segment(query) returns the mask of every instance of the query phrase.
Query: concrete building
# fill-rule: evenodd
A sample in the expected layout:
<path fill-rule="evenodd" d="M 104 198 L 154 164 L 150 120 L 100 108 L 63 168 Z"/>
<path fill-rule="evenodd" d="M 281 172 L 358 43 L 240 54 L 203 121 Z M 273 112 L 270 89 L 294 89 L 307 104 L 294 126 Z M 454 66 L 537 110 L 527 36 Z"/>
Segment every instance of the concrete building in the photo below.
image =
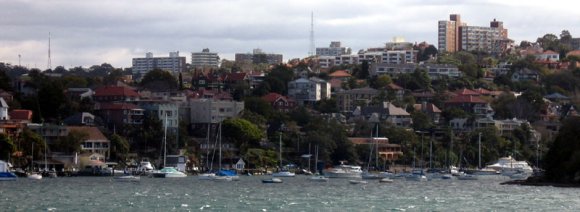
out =
<path fill-rule="evenodd" d="M 220 56 L 219 58 L 218 53 L 211 52 L 207 47 L 200 52 L 193 52 L 191 58 L 191 64 L 192 68 L 202 68 L 206 67 L 213 68 L 218 68 L 219 64 Z"/>
<path fill-rule="evenodd" d="M 146 114 L 156 115 L 159 120 L 161 120 L 163 126 L 167 125 L 168 130 L 172 130 L 172 131 L 176 132 L 179 126 L 179 106 L 177 103 L 170 101 L 139 101 L 138 104 L 140 108 L 144 109 Z"/>
<path fill-rule="evenodd" d="M 264 53 L 261 49 L 255 49 L 254 48 L 253 53 L 236 53 L 235 56 L 235 62 L 238 63 L 264 64 L 268 64 L 272 65 L 281 64 L 283 61 L 283 55 L 281 54 Z"/>
<path fill-rule="evenodd" d="M 147 52 L 145 58 L 133 58 L 132 63 L 132 68 L 133 74 L 139 74 L 144 75 L 150 71 L 155 69 L 159 69 L 171 72 L 171 73 L 176 74 L 185 71 L 186 65 L 186 57 L 179 57 L 179 52 L 170 52 L 168 57 L 153 57 L 153 53 Z"/>
<path fill-rule="evenodd" d="M 309 79 L 303 78 L 288 82 L 288 97 L 293 98 L 297 103 L 302 105 L 316 102 L 317 101 L 330 98 L 331 91 L 331 87 L 330 83 L 318 78 L 313 77 Z"/>
<path fill-rule="evenodd" d="M 367 106 L 378 96 L 380 92 L 378 90 L 368 87 L 364 88 L 358 88 L 349 90 L 345 90 L 337 92 L 336 95 L 337 105 L 340 112 L 351 112 L 358 106 Z"/>
<path fill-rule="evenodd" d="M 343 55 L 350 55 L 352 50 L 348 47 L 342 47 L 340 41 L 332 41 L 329 47 L 322 47 L 316 48 L 316 55 L 319 56 L 335 56 L 335 57 Z"/>
<path fill-rule="evenodd" d="M 477 26 L 469 26 L 461 21 L 460 15 L 456 14 L 451 14 L 449 20 L 443 20 L 438 22 L 438 48 L 439 52 L 473 51 L 482 51 L 497 54 L 506 49 L 505 45 L 509 45 L 508 30 L 503 26 L 503 22 L 493 19 L 490 23 L 489 27 Z"/>
<path fill-rule="evenodd" d="M 186 104 L 182 104 L 180 108 L 181 112 L 181 117 L 187 120 L 192 124 L 205 124 L 210 123 L 214 124 L 223 121 L 224 119 L 236 117 L 244 110 L 244 102 L 233 101 L 227 100 L 203 99 L 190 99 Z"/>

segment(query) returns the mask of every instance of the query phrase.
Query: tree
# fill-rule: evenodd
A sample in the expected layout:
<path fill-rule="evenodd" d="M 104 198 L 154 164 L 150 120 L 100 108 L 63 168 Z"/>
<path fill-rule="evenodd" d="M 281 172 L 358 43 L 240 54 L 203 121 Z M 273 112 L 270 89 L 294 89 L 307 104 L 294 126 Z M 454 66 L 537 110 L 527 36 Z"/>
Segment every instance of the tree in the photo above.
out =
<path fill-rule="evenodd" d="M 238 146 L 241 152 L 245 152 L 248 148 L 253 147 L 259 146 L 259 141 L 265 137 L 264 132 L 259 127 L 252 123 L 247 120 L 239 118 L 234 118 L 230 119 L 226 119 L 223 123 L 223 131 L 222 135 L 227 139 L 231 141 Z"/>
<path fill-rule="evenodd" d="M 549 181 L 563 183 L 580 183 L 577 177 L 579 175 L 578 168 L 580 165 L 580 141 L 580 131 L 578 131 L 578 126 L 580 126 L 580 118 L 576 117 L 571 117 L 565 121 L 560 131 L 555 140 L 550 147 L 550 148 L 545 157 L 544 166 L 546 171 L 545 178 Z"/>
<path fill-rule="evenodd" d="M 70 130 L 67 136 L 62 137 L 57 141 L 56 146 L 56 150 L 64 152 L 70 154 L 77 152 L 80 152 L 82 142 L 86 140 L 89 136 L 87 132 L 76 130 Z"/>
<path fill-rule="evenodd" d="M 112 134 L 109 139 L 111 144 L 110 146 L 111 158 L 116 159 L 122 161 L 124 161 L 126 155 L 130 150 L 130 145 L 126 139 L 117 134 Z"/>
<path fill-rule="evenodd" d="M 393 82 L 391 78 L 387 75 L 380 75 L 379 77 L 375 76 L 370 79 L 370 87 L 374 88 L 375 89 L 381 89 L 385 87 Z"/>
<path fill-rule="evenodd" d="M 339 112 L 337 104 L 336 99 L 332 98 L 330 99 L 324 99 L 317 102 L 315 106 L 315 109 L 322 113 L 335 113 Z"/>
<path fill-rule="evenodd" d="M 361 65 L 361 70 L 357 73 L 358 75 L 358 79 L 367 79 L 369 76 L 369 62 L 367 60 L 363 60 L 363 61 Z"/>
<path fill-rule="evenodd" d="M 273 113 L 274 111 L 272 107 L 268 102 L 263 99 L 259 97 L 249 97 L 244 99 L 244 109 L 263 116 L 268 119 Z"/>
<path fill-rule="evenodd" d="M 31 109 L 38 108 L 40 108 L 40 114 L 41 118 L 50 120 L 51 119 L 61 119 L 66 115 L 67 111 L 63 110 L 65 105 L 65 101 L 64 88 L 60 82 L 61 81 L 55 81 L 47 80 L 42 83 L 37 95 L 38 101 L 38 105 L 33 105 Z"/>
<path fill-rule="evenodd" d="M 415 111 L 411 113 L 411 115 L 413 122 L 412 127 L 413 125 L 413 129 L 417 130 L 430 129 L 433 125 L 432 121 L 431 120 L 428 115 L 423 112 L 419 111 Z"/>
<path fill-rule="evenodd" d="M 15 151 L 15 146 L 13 142 L 6 134 L 2 133 L 0 135 L 0 159 L 3 160 L 7 160 L 9 159 L 11 154 Z"/>
<path fill-rule="evenodd" d="M 176 90 L 178 87 L 178 83 L 175 77 L 170 73 L 166 71 L 164 71 L 160 69 L 155 69 L 153 70 L 148 72 L 143 78 L 140 83 L 143 87 L 154 90 L 161 90 L 165 91 L 170 90 Z"/>

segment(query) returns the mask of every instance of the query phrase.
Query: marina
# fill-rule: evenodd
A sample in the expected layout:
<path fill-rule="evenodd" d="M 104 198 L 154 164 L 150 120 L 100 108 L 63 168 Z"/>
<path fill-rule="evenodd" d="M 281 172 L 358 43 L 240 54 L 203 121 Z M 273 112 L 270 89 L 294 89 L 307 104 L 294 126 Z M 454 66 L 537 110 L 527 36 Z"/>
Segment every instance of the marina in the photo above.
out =
<path fill-rule="evenodd" d="M 348 179 L 334 178 L 324 183 L 309 180 L 310 176 L 299 175 L 293 178 L 286 178 L 283 183 L 268 184 L 262 182 L 263 176 L 240 176 L 240 181 L 212 181 L 200 180 L 192 176 L 171 179 L 149 178 L 141 178 L 139 182 L 129 183 L 116 182 L 112 177 L 61 177 L 39 181 L 20 178 L 16 181 L 0 182 L 0 206 L 7 211 L 44 211 L 48 210 L 69 211 L 164 211 L 172 210 L 183 211 L 198 210 L 221 211 L 342 211 L 377 211 L 398 210 L 423 211 L 427 210 L 442 211 L 488 210 L 511 211 L 580 211 L 580 199 L 577 188 L 567 188 L 501 185 L 499 180 L 433 180 L 421 182 L 394 179 L 392 183 L 379 183 L 379 180 L 368 180 L 366 184 L 350 184 Z"/>

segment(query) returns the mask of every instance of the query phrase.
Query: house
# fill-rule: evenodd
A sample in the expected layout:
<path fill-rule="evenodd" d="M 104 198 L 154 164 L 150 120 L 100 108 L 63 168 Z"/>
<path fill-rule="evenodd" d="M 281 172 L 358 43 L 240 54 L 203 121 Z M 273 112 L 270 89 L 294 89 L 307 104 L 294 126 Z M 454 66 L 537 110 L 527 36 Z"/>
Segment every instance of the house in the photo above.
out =
<path fill-rule="evenodd" d="M 379 91 L 375 89 L 368 87 L 363 88 L 359 88 L 348 90 L 339 91 L 335 94 L 339 111 L 344 112 L 352 112 L 356 106 L 367 106 L 379 95 Z"/>
<path fill-rule="evenodd" d="M 11 121 L 19 123 L 31 123 L 32 121 L 33 112 L 30 110 L 29 110 L 16 109 L 9 112 L 9 116 Z"/>
<path fill-rule="evenodd" d="M 549 100 L 555 103 L 564 104 L 566 104 L 570 102 L 570 98 L 561 94 L 557 92 L 544 96 L 544 98 Z"/>
<path fill-rule="evenodd" d="M 327 82 L 318 78 L 313 77 L 309 79 L 303 78 L 288 82 L 288 96 L 296 101 L 299 105 L 311 104 L 317 101 L 330 98 L 331 88 L 330 83 Z"/>
<path fill-rule="evenodd" d="M 90 113 L 86 112 L 81 112 L 68 117 L 63 120 L 63 121 L 66 125 L 81 126 L 91 126 L 95 124 L 95 116 Z"/>
<path fill-rule="evenodd" d="M 422 104 L 414 104 L 414 108 L 416 111 L 420 111 L 426 114 L 431 120 L 434 124 L 439 124 L 440 119 L 442 111 L 436 106 L 434 104 L 425 102 L 420 103 Z"/>
<path fill-rule="evenodd" d="M 515 82 L 526 81 L 532 81 L 539 82 L 540 78 L 540 75 L 538 71 L 537 70 L 533 70 L 526 68 L 518 70 L 515 72 L 514 72 L 511 78 L 511 80 Z"/>
<path fill-rule="evenodd" d="M 105 156 L 108 158 L 110 155 L 110 142 L 104 135 L 97 127 L 85 126 L 66 126 L 68 133 L 75 131 L 88 134 L 84 141 L 82 141 L 81 146 L 81 151 L 84 152 L 97 153 Z"/>
<path fill-rule="evenodd" d="M 406 127 L 410 127 L 413 122 L 410 114 L 403 109 L 396 106 L 389 102 L 384 102 L 379 106 L 372 106 L 362 107 L 360 110 L 360 114 L 367 119 L 369 119 L 374 115 L 372 114 L 377 114 L 379 119 L 390 123 L 397 126 Z M 357 114 L 353 112 L 353 115 Z"/>
<path fill-rule="evenodd" d="M 4 98 L 0 97 L 0 120 L 9 120 L 10 118 L 8 112 L 9 107 Z"/>
<path fill-rule="evenodd" d="M 69 99 L 76 100 L 81 100 L 85 98 L 92 99 L 93 96 L 95 92 L 90 88 L 68 88 L 65 93 L 65 94 Z"/>
<path fill-rule="evenodd" d="M 191 124 L 206 124 L 210 123 L 215 124 L 220 122 L 227 118 L 238 117 L 244 109 L 244 102 L 235 101 L 229 100 L 207 99 L 189 99 L 187 103 L 180 106 L 180 117 L 184 120 Z"/>
<path fill-rule="evenodd" d="M 458 108 L 467 112 L 469 112 L 481 117 L 488 116 L 493 116 L 494 112 L 489 103 L 475 95 L 457 95 L 450 99 L 445 102 L 445 107 L 448 108 L 453 107 Z"/>
<path fill-rule="evenodd" d="M 449 125 L 453 131 L 466 131 L 471 128 L 470 127 L 467 118 L 454 118 L 449 121 Z"/>
<path fill-rule="evenodd" d="M 558 57 L 560 56 L 559 53 L 549 50 L 539 53 L 537 53 L 534 55 L 537 61 L 550 61 L 555 62 L 559 61 L 560 58 Z"/>
<path fill-rule="evenodd" d="M 179 125 L 179 104 L 175 102 L 171 101 L 159 101 L 154 100 L 150 101 L 139 101 L 138 104 L 139 107 L 145 110 L 148 115 L 156 116 L 158 120 L 162 120 L 162 126 L 169 128 L 173 132 L 177 132 Z"/>
<path fill-rule="evenodd" d="M 334 72 L 329 74 L 329 77 L 332 79 L 337 79 L 343 81 L 341 82 L 345 82 L 349 80 L 352 76 L 353 75 L 349 74 L 346 70 L 338 70 Z"/>
<path fill-rule="evenodd" d="M 405 90 L 400 86 L 394 83 L 391 83 L 387 85 L 386 88 L 389 93 L 391 92 L 394 93 L 396 99 L 400 101 L 403 100 L 404 94 L 405 94 Z"/>
<path fill-rule="evenodd" d="M 134 104 L 128 103 L 110 103 L 107 102 L 103 103 L 95 103 L 94 108 L 95 114 L 101 117 L 104 123 L 108 125 L 110 129 L 119 128 L 123 127 L 125 125 L 138 125 L 142 124 L 144 117 L 144 112 L 145 110 L 141 108 Z"/>
<path fill-rule="evenodd" d="M 377 144 L 378 155 L 382 158 L 387 161 L 394 161 L 399 159 L 403 154 L 401 149 L 401 145 L 397 144 L 390 144 L 388 138 L 382 137 L 365 138 L 357 137 L 350 137 L 348 138 L 355 146 L 362 145 L 369 146 Z"/>
<path fill-rule="evenodd" d="M 140 95 L 134 90 L 128 87 L 122 86 L 104 86 L 96 89 L 93 97 L 95 102 L 132 102 L 140 100 Z"/>
<path fill-rule="evenodd" d="M 262 99 L 269 103 L 272 107 L 274 109 L 278 111 L 286 112 L 290 111 L 296 107 L 296 102 L 293 100 L 277 93 L 272 92 L 262 97 Z"/>

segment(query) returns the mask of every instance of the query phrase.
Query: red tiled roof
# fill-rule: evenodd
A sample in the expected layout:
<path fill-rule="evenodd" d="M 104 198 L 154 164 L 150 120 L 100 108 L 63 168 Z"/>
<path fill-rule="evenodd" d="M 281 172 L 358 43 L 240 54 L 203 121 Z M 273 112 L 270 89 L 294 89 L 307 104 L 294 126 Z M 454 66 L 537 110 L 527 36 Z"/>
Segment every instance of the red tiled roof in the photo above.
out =
<path fill-rule="evenodd" d="M 9 115 L 10 119 L 15 120 L 28 120 L 28 121 L 32 120 L 32 118 L 33 112 L 30 110 L 23 110 L 17 109 L 9 112 Z"/>
<path fill-rule="evenodd" d="M 446 102 L 447 103 L 487 103 L 487 102 L 480 98 L 476 96 L 470 95 L 458 95 L 454 97 Z"/>
<path fill-rule="evenodd" d="M 462 89 L 456 92 L 459 95 L 480 95 L 480 93 L 478 93 L 472 90 L 464 88 L 465 89 Z"/>
<path fill-rule="evenodd" d="M 282 95 L 277 93 L 272 92 L 267 94 L 263 96 L 262 95 L 262 99 L 270 103 L 272 103 L 276 101 L 281 98 L 287 101 L 289 99 Z"/>
<path fill-rule="evenodd" d="M 427 103 L 426 106 L 426 108 L 422 108 L 423 105 L 421 104 L 415 104 L 414 106 L 415 110 L 423 110 L 434 113 L 441 113 L 441 111 L 438 107 L 431 103 Z"/>
<path fill-rule="evenodd" d="M 566 54 L 566 56 L 574 55 L 575 56 L 580 56 L 580 50 L 573 50 L 575 51 L 571 51 Z"/>
<path fill-rule="evenodd" d="M 241 72 L 239 73 L 232 73 L 228 74 L 227 79 L 230 81 L 241 81 L 246 79 L 247 75 L 247 73 Z"/>
<path fill-rule="evenodd" d="M 402 90 L 404 89 L 400 86 L 394 83 L 391 83 L 387 85 L 388 88 L 394 90 Z"/>
<path fill-rule="evenodd" d="M 489 95 L 491 92 L 488 90 L 483 88 L 480 88 L 476 89 L 473 91 L 482 95 Z"/>
<path fill-rule="evenodd" d="M 328 75 L 331 77 L 349 77 L 353 76 L 346 71 L 346 70 L 338 70 Z"/>
<path fill-rule="evenodd" d="M 78 131 L 83 132 L 88 134 L 87 140 L 108 140 L 103 134 L 97 127 L 77 126 L 67 126 L 68 131 Z"/>
<path fill-rule="evenodd" d="M 139 107 L 133 104 L 127 103 L 100 103 L 100 105 L 98 108 L 101 110 L 122 110 L 126 109 L 130 110 L 135 109 L 139 109 Z"/>
<path fill-rule="evenodd" d="M 139 95 L 138 93 L 131 89 L 126 87 L 118 86 L 106 86 L 95 89 L 95 93 L 94 96 L 98 97 L 101 96 L 123 96 L 138 97 Z"/>
<path fill-rule="evenodd" d="M 559 54 L 551 50 L 546 50 L 548 51 L 543 52 L 543 54 Z"/>

